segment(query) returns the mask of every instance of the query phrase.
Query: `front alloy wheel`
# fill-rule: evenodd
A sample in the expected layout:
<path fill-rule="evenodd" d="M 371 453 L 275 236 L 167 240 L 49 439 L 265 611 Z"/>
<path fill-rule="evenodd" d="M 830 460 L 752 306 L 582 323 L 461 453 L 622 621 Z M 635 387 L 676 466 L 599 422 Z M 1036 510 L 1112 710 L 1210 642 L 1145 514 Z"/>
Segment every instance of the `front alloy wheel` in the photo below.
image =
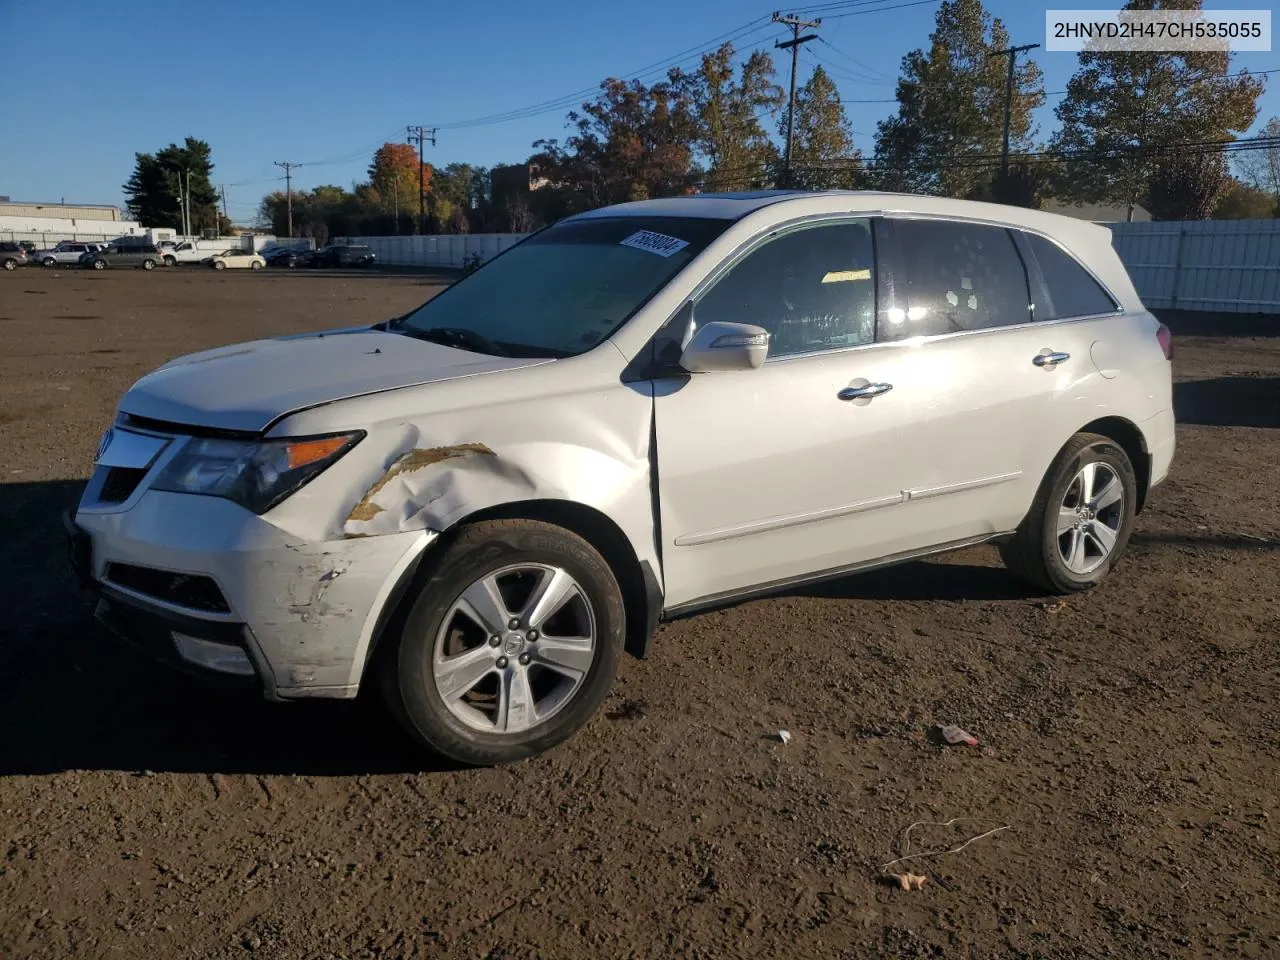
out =
<path fill-rule="evenodd" d="M 595 655 L 595 617 L 583 588 L 561 567 L 538 564 L 516 564 L 483 576 L 464 590 L 445 615 L 436 636 L 432 666 L 436 692 L 452 715 L 477 731 L 505 734 L 522 732 L 551 719 L 568 704 L 590 670 Z"/>
<path fill-rule="evenodd" d="M 485 521 L 463 529 L 432 561 L 416 597 L 412 598 L 393 646 L 380 653 L 379 669 L 387 702 L 408 731 L 426 746 L 458 762 L 488 766 L 518 760 L 546 750 L 569 737 L 590 718 L 609 691 L 622 647 L 625 623 L 621 591 L 610 567 L 586 540 L 562 528 L 533 520 Z"/>

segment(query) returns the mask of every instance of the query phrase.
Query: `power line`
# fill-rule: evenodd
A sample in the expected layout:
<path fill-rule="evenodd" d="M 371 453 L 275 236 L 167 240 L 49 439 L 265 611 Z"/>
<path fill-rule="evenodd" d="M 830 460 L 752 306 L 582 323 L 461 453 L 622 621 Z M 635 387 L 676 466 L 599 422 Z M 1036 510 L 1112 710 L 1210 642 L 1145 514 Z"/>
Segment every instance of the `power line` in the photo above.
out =
<path fill-rule="evenodd" d="M 761 17 L 704 42 L 625 75 L 621 79 L 639 80 L 663 71 L 716 48 L 725 43 L 740 42 L 769 28 L 769 18 Z M 452 130 L 503 123 L 557 111 L 576 104 L 580 100 L 599 91 L 599 84 L 528 106 L 466 120 L 454 121 L 437 124 L 437 130 Z"/>
<path fill-rule="evenodd" d="M 853 64 L 858 70 L 862 71 L 869 80 L 887 81 L 892 83 L 897 81 L 883 72 L 869 66 L 849 55 L 833 44 L 824 37 L 819 37 L 819 42 L 841 57 Z"/>
<path fill-rule="evenodd" d="M 894 83 L 865 79 L 855 76 L 847 71 L 842 65 L 836 64 L 807 49 L 801 52 L 817 67 L 821 67 L 830 75 L 840 80 L 865 86 L 882 87 L 894 86 Z"/>
<path fill-rule="evenodd" d="M 835 20 L 872 13 L 892 11 L 916 6 L 937 4 L 938 0 L 913 0 L 913 2 L 897 3 L 886 6 L 881 6 L 873 8 L 853 10 L 854 11 L 825 16 L 826 20 Z"/>

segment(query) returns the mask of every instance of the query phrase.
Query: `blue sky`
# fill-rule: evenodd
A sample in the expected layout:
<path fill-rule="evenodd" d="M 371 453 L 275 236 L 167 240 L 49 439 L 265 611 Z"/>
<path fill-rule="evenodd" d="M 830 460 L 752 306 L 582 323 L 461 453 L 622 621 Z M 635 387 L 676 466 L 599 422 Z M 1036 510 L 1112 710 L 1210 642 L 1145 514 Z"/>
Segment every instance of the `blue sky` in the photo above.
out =
<path fill-rule="evenodd" d="M 768 23 L 770 0 L 648 0 L 642 4 L 571 0 L 550 4 L 493 0 L 479 4 L 294 0 L 246 4 L 165 3 L 146 15 L 113 4 L 53 4 L 0 0 L 0 59 L 8 79 L 0 111 L 0 190 L 18 200 L 119 203 L 137 151 L 151 152 L 191 134 L 212 143 L 215 184 L 227 184 L 232 218 L 247 221 L 264 193 L 277 187 L 277 160 L 301 163 L 294 184 L 304 187 L 362 179 L 371 151 L 388 138 L 403 142 L 407 123 L 441 127 L 436 148 L 428 147 L 428 161 L 441 165 L 460 160 L 487 165 L 523 160 L 536 138 L 565 136 L 565 106 L 519 120 L 470 126 L 448 126 L 566 97 L 613 75 L 627 75 L 687 51 L 686 66 L 697 62 L 694 52 L 737 30 L 740 49 L 771 46 L 784 30 Z M 849 101 L 891 101 L 902 55 L 927 43 L 936 7 L 932 1 L 883 12 L 823 11 L 822 43 L 809 43 L 800 58 L 800 82 L 822 60 Z M 1015 43 L 1045 43 L 1045 6 L 1010 0 L 989 0 L 988 9 L 1007 24 Z M 846 103 L 858 147 L 869 154 L 876 121 L 894 110 L 891 102 Z M 1049 91 L 1062 91 L 1075 66 L 1075 54 L 1035 51 Z M 1280 53 L 1238 54 L 1232 69 L 1266 70 L 1280 67 Z M 1279 73 L 1270 76 L 1257 126 L 1280 111 Z M 1052 97 L 1040 118 L 1042 135 L 1053 128 Z M 1245 4 L 1209 2 L 1207 7 L 1239 9 Z M 783 83 L 787 61 L 779 50 L 776 58 Z"/>

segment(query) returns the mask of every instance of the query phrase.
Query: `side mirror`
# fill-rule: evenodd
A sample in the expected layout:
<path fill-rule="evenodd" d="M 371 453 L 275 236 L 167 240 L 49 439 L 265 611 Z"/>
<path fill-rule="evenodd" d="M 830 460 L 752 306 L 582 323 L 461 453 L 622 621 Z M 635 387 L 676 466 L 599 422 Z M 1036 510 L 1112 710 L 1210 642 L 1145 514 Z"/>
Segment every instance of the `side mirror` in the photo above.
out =
<path fill-rule="evenodd" d="M 748 324 L 713 321 L 698 328 L 683 350 L 680 359 L 680 367 L 691 373 L 725 372 L 760 368 L 767 356 L 770 335 L 764 328 Z"/>

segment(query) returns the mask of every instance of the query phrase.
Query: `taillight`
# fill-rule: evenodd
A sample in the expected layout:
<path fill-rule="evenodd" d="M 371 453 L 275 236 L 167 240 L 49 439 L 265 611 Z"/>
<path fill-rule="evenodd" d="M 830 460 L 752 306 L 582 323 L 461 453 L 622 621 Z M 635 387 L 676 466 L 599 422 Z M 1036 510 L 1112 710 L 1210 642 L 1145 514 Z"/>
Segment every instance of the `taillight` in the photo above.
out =
<path fill-rule="evenodd" d="M 1173 346 L 1171 330 L 1162 323 L 1158 325 L 1157 334 L 1157 339 L 1166 359 L 1170 361 L 1173 359 Z"/>

